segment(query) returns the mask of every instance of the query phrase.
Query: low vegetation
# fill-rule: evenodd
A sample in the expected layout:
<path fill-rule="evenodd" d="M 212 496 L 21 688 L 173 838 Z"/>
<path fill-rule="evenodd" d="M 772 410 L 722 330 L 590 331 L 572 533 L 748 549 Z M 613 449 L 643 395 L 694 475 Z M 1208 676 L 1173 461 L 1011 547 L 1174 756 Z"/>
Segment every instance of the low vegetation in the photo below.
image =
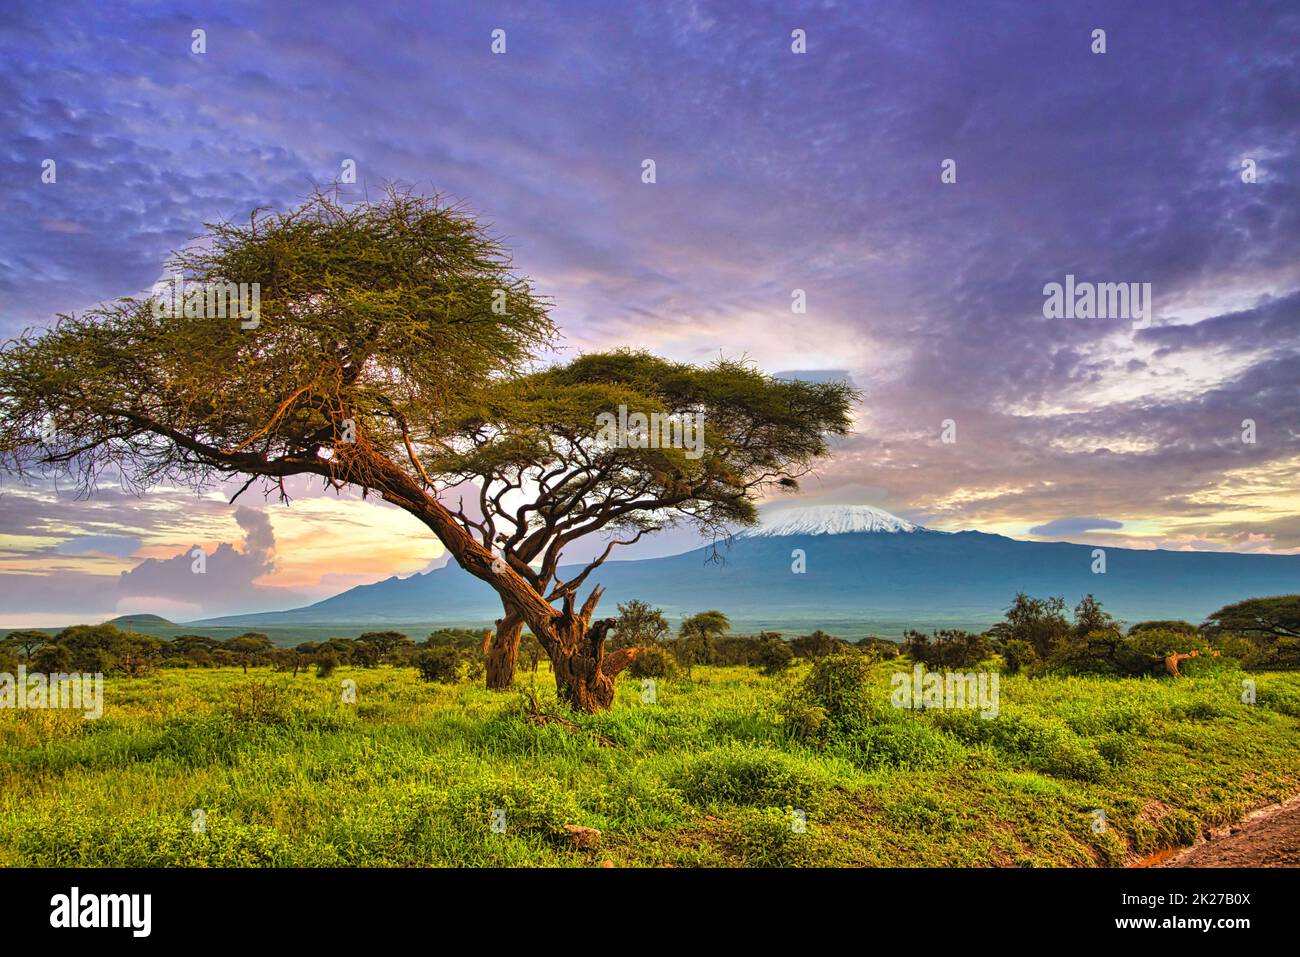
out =
<path fill-rule="evenodd" d="M 1124 631 L 1089 599 L 1067 621 L 1062 603 L 1018 596 L 1003 624 L 983 635 L 910 633 L 902 646 L 872 638 L 850 642 L 818 632 L 785 642 L 779 635 L 735 636 L 720 611 L 688 619 L 675 639 L 647 607 L 635 608 L 643 652 L 619 684 L 612 711 L 587 715 L 558 700 L 546 657 L 524 640 L 516 683 L 505 693 L 482 688 L 483 635 L 445 628 L 418 645 L 402 634 L 381 631 L 284 650 L 252 634 L 217 643 L 199 637 L 167 643 L 105 626 L 79 626 L 54 636 L 15 631 L 2 642 L 8 665 L 105 670 L 104 717 L 91 721 L 70 710 L 7 710 L 0 714 L 0 864 L 117 866 L 658 865 L 689 866 L 1113 866 L 1195 841 L 1203 831 L 1300 792 L 1300 672 L 1261 668 L 1290 660 L 1290 605 L 1276 600 L 1237 619 L 1237 630 L 1175 622 L 1143 622 Z M 897 708 L 891 688 L 916 669 L 997 673 L 999 705 L 993 720 L 968 707 Z M 1165 659 L 1194 652 L 1174 677 Z"/>

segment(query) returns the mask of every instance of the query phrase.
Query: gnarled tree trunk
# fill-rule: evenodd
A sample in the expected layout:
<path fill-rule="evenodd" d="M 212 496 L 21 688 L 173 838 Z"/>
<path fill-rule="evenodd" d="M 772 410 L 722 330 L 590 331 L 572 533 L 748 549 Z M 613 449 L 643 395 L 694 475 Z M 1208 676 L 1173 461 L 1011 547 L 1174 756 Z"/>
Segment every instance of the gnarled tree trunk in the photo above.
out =
<path fill-rule="evenodd" d="M 524 622 L 523 617 L 517 611 L 509 610 L 504 618 L 497 620 L 495 634 L 489 634 L 489 640 L 486 644 L 486 678 L 487 688 L 493 690 L 509 690 L 513 685 L 518 653 L 521 640 Z"/>
<path fill-rule="evenodd" d="M 378 477 L 384 481 L 374 483 L 386 501 L 403 508 L 420 518 L 437 536 L 464 570 L 490 585 L 531 629 L 553 664 L 559 698 L 581 711 L 593 712 L 610 708 L 614 694 L 614 680 L 640 652 L 637 648 L 620 649 L 608 655 L 604 653 L 604 638 L 617 619 L 604 619 L 592 625 L 591 617 L 604 590 L 596 586 L 578 611 L 574 611 L 573 588 L 564 595 L 562 612 L 557 612 L 550 601 L 521 576 L 470 535 L 444 506 L 429 497 L 415 481 L 395 468 Z"/>
<path fill-rule="evenodd" d="M 604 644 L 607 633 L 615 627 L 618 619 L 608 618 L 591 623 L 591 616 L 603 590 L 596 587 L 579 612 L 574 613 L 571 596 L 564 599 L 564 612 L 552 619 L 549 625 L 536 633 L 553 666 L 559 698 L 576 710 L 592 713 L 610 708 L 613 704 L 616 677 L 639 655 L 640 648 L 625 648 L 606 654 Z"/>

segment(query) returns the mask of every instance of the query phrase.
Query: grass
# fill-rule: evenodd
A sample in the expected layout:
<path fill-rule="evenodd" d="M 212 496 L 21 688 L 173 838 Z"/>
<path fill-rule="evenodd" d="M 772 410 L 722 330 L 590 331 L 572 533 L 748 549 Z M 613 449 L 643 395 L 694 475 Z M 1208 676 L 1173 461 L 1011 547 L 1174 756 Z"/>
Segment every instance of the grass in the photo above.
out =
<path fill-rule="evenodd" d="M 966 712 L 880 710 L 853 740 L 823 747 L 801 743 L 779 716 L 783 679 L 764 678 L 749 668 L 700 668 L 692 681 L 660 680 L 655 704 L 642 704 L 638 682 L 624 677 L 612 712 L 575 718 L 580 731 L 526 720 L 521 695 L 422 683 L 410 669 L 341 669 L 329 679 L 233 669 L 161 671 L 149 677 L 106 679 L 104 717 L 95 722 L 61 711 L 0 711 L 0 864 L 11 866 L 596 866 L 602 864 L 660 866 L 1106 866 L 1195 840 L 1197 833 L 1300 791 L 1300 674 L 1256 674 L 1256 704 L 1241 703 L 1241 673 L 1230 671 L 1179 680 L 1002 677 L 1000 716 L 990 721 Z M 598 849 L 578 850 L 565 837 L 569 823 L 601 830 Z M 889 701 L 889 674 L 906 666 L 885 662 L 871 670 L 881 703 Z M 535 679 L 542 707 L 560 714 L 545 665 Z M 342 681 L 356 681 L 356 703 L 342 701 Z M 1105 811 L 1106 828 L 1094 834 L 1094 809 Z M 504 834 L 492 830 L 497 811 L 504 811 Z M 199 808 L 207 825 L 201 834 L 192 827 Z"/>

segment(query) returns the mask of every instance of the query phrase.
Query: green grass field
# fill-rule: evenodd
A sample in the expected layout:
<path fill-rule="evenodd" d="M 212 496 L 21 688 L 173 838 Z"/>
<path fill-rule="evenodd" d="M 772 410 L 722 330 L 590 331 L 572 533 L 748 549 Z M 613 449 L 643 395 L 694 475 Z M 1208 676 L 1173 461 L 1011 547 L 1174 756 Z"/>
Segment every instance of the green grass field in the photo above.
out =
<path fill-rule="evenodd" d="M 165 670 L 144 678 L 107 678 L 105 716 L 96 722 L 67 711 L 0 711 L 0 862 L 6 865 L 143 866 L 571 866 L 630 865 L 1103 866 L 1193 841 L 1198 831 L 1300 792 L 1300 673 L 1255 674 L 1257 701 L 1242 704 L 1240 671 L 1178 680 L 1003 677 L 1000 717 L 988 722 L 968 713 L 883 710 L 862 740 L 825 749 L 800 744 L 779 715 L 783 686 L 808 670 L 802 665 L 789 678 L 768 679 L 747 668 L 696 668 L 694 680 L 659 680 L 655 704 L 642 704 L 639 682 L 624 676 L 612 713 L 572 717 L 579 729 L 528 720 L 522 695 L 422 683 L 411 669 L 342 669 L 328 679 L 258 670 Z M 566 823 L 599 828 L 600 847 L 578 850 L 565 838 Z M 534 679 L 543 711 L 559 715 L 545 665 Z M 907 666 L 883 661 L 871 673 L 887 706 L 890 674 Z M 356 682 L 356 702 L 342 702 L 344 679 Z M 797 808 L 807 816 L 805 834 L 790 826 Z M 492 832 L 495 809 L 504 810 L 505 833 Z M 1094 834 L 1094 808 L 1105 811 L 1107 827 Z M 193 829 L 195 809 L 205 811 L 206 832 Z"/>

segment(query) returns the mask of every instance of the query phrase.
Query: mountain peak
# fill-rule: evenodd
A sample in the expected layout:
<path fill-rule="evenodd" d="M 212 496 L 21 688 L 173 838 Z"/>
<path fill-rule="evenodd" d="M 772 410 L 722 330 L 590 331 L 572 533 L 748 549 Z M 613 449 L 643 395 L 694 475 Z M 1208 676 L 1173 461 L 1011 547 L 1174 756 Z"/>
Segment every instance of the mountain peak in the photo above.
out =
<path fill-rule="evenodd" d="M 881 509 L 864 505 L 822 505 L 781 509 L 763 516 L 759 526 L 739 533 L 746 537 L 769 537 L 799 535 L 829 535 L 870 532 L 905 533 L 921 531 L 926 529 Z"/>

